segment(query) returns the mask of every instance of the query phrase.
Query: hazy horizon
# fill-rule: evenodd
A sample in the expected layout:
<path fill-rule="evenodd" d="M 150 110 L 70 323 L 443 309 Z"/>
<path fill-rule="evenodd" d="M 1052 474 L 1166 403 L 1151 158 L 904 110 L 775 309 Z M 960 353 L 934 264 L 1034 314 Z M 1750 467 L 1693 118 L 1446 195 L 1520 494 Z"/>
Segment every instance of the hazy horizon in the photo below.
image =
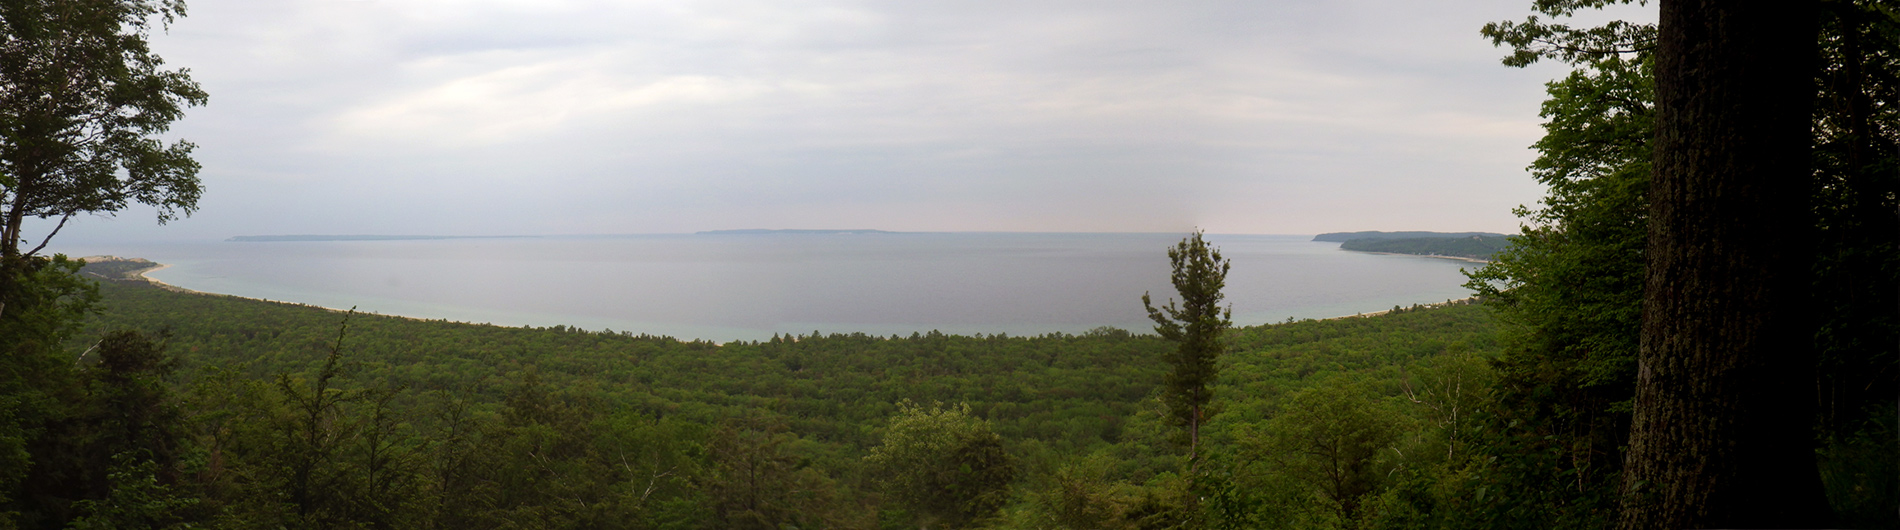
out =
<path fill-rule="evenodd" d="M 209 106 L 190 109 L 169 136 L 196 142 L 205 194 L 194 216 L 158 227 L 147 209 L 73 220 L 59 238 L 85 242 L 195 240 L 245 234 L 612 234 L 844 226 L 927 232 L 1189 232 L 1297 234 L 1361 230 L 1516 231 L 1512 207 L 1536 202 L 1544 191 L 1523 169 L 1533 160 L 1544 83 L 1567 72 L 1560 64 L 1508 69 L 1478 27 L 1531 14 L 1520 0 L 1218 2 L 1167 6 L 1135 3 L 806 1 L 614 2 L 604 0 L 415 2 L 331 0 L 276 2 L 193 0 L 189 15 L 151 36 L 170 68 L 187 67 L 210 95 Z M 1589 18 L 1652 19 L 1654 7 L 1617 6 Z M 39 221 L 27 235 L 36 241 L 52 224 Z"/>
<path fill-rule="evenodd" d="M 960 334 L 1082 332 L 1102 325 L 1136 329 L 1148 324 L 1139 299 L 1146 292 L 1163 301 L 1174 297 L 1165 248 L 1180 239 L 1175 234 L 909 233 L 867 235 L 657 235 L 622 237 L 469 238 L 363 241 L 206 242 L 65 248 L 94 253 L 146 258 L 169 266 L 150 276 L 179 287 L 206 292 L 420 318 L 535 326 L 563 325 L 715 340 L 766 339 L 774 333 L 859 332 L 886 335 L 936 330 Z M 1237 324 L 1254 325 L 1296 318 L 1327 318 L 1467 297 L 1461 270 L 1473 264 L 1439 258 L 1350 252 L 1303 236 L 1208 235 L 1234 265 L 1225 290 Z"/>

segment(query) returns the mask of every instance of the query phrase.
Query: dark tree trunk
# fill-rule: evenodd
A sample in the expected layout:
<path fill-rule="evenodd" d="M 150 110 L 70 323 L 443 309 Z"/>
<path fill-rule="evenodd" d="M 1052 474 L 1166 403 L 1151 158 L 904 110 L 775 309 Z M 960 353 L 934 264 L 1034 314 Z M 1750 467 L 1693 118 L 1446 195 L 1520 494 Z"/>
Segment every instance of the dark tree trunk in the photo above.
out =
<path fill-rule="evenodd" d="M 1815 373 L 1808 294 L 1812 220 L 1809 212 L 1811 79 L 1816 40 L 1813 0 L 1662 0 L 1657 65 L 1657 121 L 1640 362 L 1629 451 L 1624 479 L 1621 527 L 1627 530 L 1702 528 L 1820 527 L 1829 523 L 1829 513 L 1816 469 L 1813 437 Z"/>

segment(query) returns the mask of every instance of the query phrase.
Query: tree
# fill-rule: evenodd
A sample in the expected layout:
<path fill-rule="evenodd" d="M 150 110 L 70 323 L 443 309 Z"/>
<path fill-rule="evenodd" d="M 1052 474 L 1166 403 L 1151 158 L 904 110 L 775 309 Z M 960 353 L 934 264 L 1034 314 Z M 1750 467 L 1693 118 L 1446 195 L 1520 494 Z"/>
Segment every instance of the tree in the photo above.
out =
<path fill-rule="evenodd" d="M 66 374 L 75 379 L 44 377 L 35 382 L 57 392 L 58 407 L 39 426 L 39 437 L 27 447 L 32 460 L 20 511 L 55 525 L 70 523 L 81 514 L 75 511 L 83 502 L 126 499 L 117 488 L 143 488 L 144 481 L 154 481 L 164 489 L 180 484 L 189 442 L 184 418 L 171 389 L 171 376 L 178 362 L 164 351 L 162 334 L 156 339 L 131 330 L 107 333 L 77 358 L 76 369 Z"/>
<path fill-rule="evenodd" d="M 783 423 L 759 418 L 730 420 L 713 434 L 707 448 L 711 471 L 701 484 L 712 505 L 714 521 L 719 528 L 743 530 L 834 526 L 838 493 L 832 480 L 787 447 L 797 439 Z"/>
<path fill-rule="evenodd" d="M 1334 381 L 1293 394 L 1281 412 L 1266 423 L 1264 436 L 1250 438 L 1246 443 L 1264 456 L 1274 470 L 1306 484 L 1332 505 L 1341 527 L 1350 527 L 1357 518 L 1363 499 L 1377 491 L 1389 473 L 1392 454 L 1384 454 L 1398 441 L 1400 430 L 1394 415 L 1367 398 L 1362 390 Z"/>
<path fill-rule="evenodd" d="M 156 137 L 182 116 L 184 108 L 204 104 L 206 95 L 184 70 L 163 70 L 163 60 L 149 50 L 147 39 L 154 16 L 167 24 L 186 13 L 183 0 L 12 0 L 0 8 L 0 117 L 0 270 L 0 305 L 8 302 L 14 275 L 76 214 L 117 212 L 134 202 L 157 207 L 161 223 L 194 210 L 201 191 L 197 175 L 199 165 L 189 157 L 194 145 L 183 140 L 167 144 Z M 22 253 L 24 224 L 30 218 L 61 220 L 36 246 Z"/>
<path fill-rule="evenodd" d="M 1819 68 L 1814 75 L 1818 88 L 1814 118 L 1816 246 L 1814 297 L 1817 301 L 1818 422 L 1823 445 L 1822 475 L 1840 527 L 1900 527 L 1900 452 L 1892 450 L 1900 440 L 1894 396 L 1900 394 L 1900 243 L 1899 193 L 1900 187 L 1900 17 L 1894 16 L 1893 3 L 1885 0 L 1823 2 Z"/>
<path fill-rule="evenodd" d="M 67 528 L 78 530 L 105 530 L 127 528 L 188 529 L 197 527 L 184 519 L 180 514 L 199 504 L 198 499 L 177 495 L 173 487 L 162 482 L 159 478 L 162 474 L 157 462 L 138 458 L 135 453 L 126 453 L 118 456 L 110 474 L 110 493 L 101 500 L 86 499 L 73 502 L 74 510 L 84 515 L 73 520 Z"/>
<path fill-rule="evenodd" d="M 1499 318 L 1506 347 L 1494 364 L 1501 378 L 1495 394 L 1501 405 L 1492 416 L 1493 443 L 1488 449 L 1510 473 L 1495 473 L 1497 489 L 1538 491 L 1561 482 L 1563 502 L 1537 503 L 1513 511 L 1544 527 L 1601 528 L 1614 511 L 1629 426 L 1629 402 L 1633 394 L 1641 317 L 1654 96 L 1653 57 L 1655 26 L 1617 21 L 1595 28 L 1571 28 L 1554 21 L 1595 5 L 1577 1 L 1536 3 L 1541 13 L 1554 19 L 1487 24 L 1482 33 L 1515 51 L 1504 63 L 1521 67 L 1543 59 L 1563 61 L 1576 69 L 1567 76 L 1547 84 L 1548 97 L 1541 109 L 1546 135 L 1533 146 L 1541 153 L 1528 170 L 1549 192 L 1537 207 L 1520 207 L 1516 212 L 1526 223 L 1509 248 L 1472 274 L 1468 285 Z"/>
<path fill-rule="evenodd" d="M 29 476 L 41 468 L 41 455 L 48 446 L 49 424 L 70 424 L 75 415 L 83 412 L 85 381 L 63 344 L 80 335 L 86 325 L 85 316 L 97 310 L 100 300 L 97 285 L 76 275 L 81 263 L 61 258 L 35 261 L 39 265 L 14 277 L 12 301 L 16 309 L 0 315 L 0 527 L 11 527 L 22 513 L 38 508 L 31 494 L 43 485 L 34 483 Z"/>
<path fill-rule="evenodd" d="M 1231 326 L 1231 308 L 1221 308 L 1224 282 L 1231 264 L 1205 242 L 1203 232 L 1197 231 L 1168 251 L 1172 267 L 1171 280 L 1181 298 L 1178 304 L 1173 298 L 1163 307 L 1155 308 L 1148 293 L 1142 296 L 1143 306 L 1156 324 L 1155 331 L 1164 338 L 1178 344 L 1175 352 L 1167 359 L 1173 370 L 1164 377 L 1163 401 L 1168 405 L 1170 423 L 1187 429 L 1190 467 L 1197 461 L 1200 426 L 1205 423 L 1204 408 L 1212 399 L 1211 385 L 1217 376 L 1216 360 L 1225 351 L 1224 334 Z"/>
<path fill-rule="evenodd" d="M 1828 512 L 1814 460 L 1814 328 L 1810 317 L 1811 214 L 1806 176 L 1810 174 L 1812 67 L 1816 49 L 1815 2 L 1664 0 L 1661 7 L 1656 73 L 1657 128 L 1650 200 L 1642 339 L 1621 519 L 1622 528 L 1816 527 L 1825 525 Z"/>
<path fill-rule="evenodd" d="M 1107 476 L 1112 462 L 1102 453 L 1061 464 L 1045 480 L 1041 487 L 1029 491 L 1027 496 L 1035 522 L 1042 528 L 1070 530 L 1115 530 L 1136 527 L 1127 517 L 1136 499 L 1132 494 L 1133 487 L 1124 482 L 1112 481 Z"/>
<path fill-rule="evenodd" d="M 914 522 L 925 528 L 936 525 L 946 528 L 968 528 L 996 514 L 1008 500 L 1008 489 L 1016 474 L 1015 460 L 1004 450 L 1001 437 L 991 430 L 988 422 L 972 417 L 967 403 L 949 408 L 940 404 L 927 408 L 906 401 L 899 404 L 899 413 L 892 419 L 881 443 L 866 460 L 883 474 L 888 498 L 910 513 Z"/>
<path fill-rule="evenodd" d="M 1556 19 L 1606 4 L 1580 0 L 1535 1 L 1536 10 L 1552 19 L 1487 24 L 1483 34 L 1515 50 L 1504 62 L 1517 67 L 1546 58 L 1575 65 L 1572 75 L 1551 83 L 1544 113 L 1547 135 L 1536 144 L 1542 155 L 1530 169 L 1551 191 L 1538 207 L 1519 209 L 1527 225 L 1512 247 L 1473 277 L 1472 284 L 1505 325 L 1507 346 L 1498 362 L 1502 406 L 1493 420 L 1491 447 L 1480 448 L 1497 457 L 1494 490 L 1569 482 L 1574 487 L 1538 507 L 1516 506 L 1511 514 L 1536 513 L 1534 527 L 1607 527 L 1617 508 L 1637 375 L 1650 217 L 1650 182 L 1655 124 L 1655 25 L 1614 22 L 1600 27 L 1570 28 Z M 1900 102 L 1900 21 L 1885 0 L 1842 0 L 1822 3 L 1818 58 L 1806 87 L 1818 103 L 1811 115 L 1812 174 L 1783 198 L 1812 201 L 1794 248 L 1810 244 L 1812 338 L 1819 367 L 1814 394 L 1821 398 L 1816 417 L 1829 499 L 1847 526 L 1885 527 L 1900 522 L 1892 505 L 1900 480 L 1867 469 L 1894 470 L 1896 440 L 1892 396 L 1900 390 L 1900 253 L 1900 229 L 1895 190 L 1900 182 Z"/>

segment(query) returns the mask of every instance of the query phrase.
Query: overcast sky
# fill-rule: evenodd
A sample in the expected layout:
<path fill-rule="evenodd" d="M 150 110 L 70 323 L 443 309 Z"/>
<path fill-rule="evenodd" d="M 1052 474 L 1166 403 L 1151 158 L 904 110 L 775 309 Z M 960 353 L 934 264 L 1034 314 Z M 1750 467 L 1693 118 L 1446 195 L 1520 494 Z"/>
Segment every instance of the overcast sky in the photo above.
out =
<path fill-rule="evenodd" d="M 148 209 L 74 222 L 60 240 L 221 238 L 246 234 L 626 234 L 745 228 L 869 228 L 910 231 L 1186 231 L 1294 234 L 1357 230 L 1514 231 L 1513 206 L 1536 202 L 1543 190 L 1525 174 L 1539 129 L 1543 83 L 1563 73 L 1560 66 L 1509 69 L 1476 30 L 1486 22 L 1527 17 L 1529 0 L 948 1 L 754 0 L 190 0 L 190 13 L 153 42 L 172 67 L 187 67 L 212 97 L 173 130 L 197 144 L 206 193 L 195 216 L 159 228 Z"/>

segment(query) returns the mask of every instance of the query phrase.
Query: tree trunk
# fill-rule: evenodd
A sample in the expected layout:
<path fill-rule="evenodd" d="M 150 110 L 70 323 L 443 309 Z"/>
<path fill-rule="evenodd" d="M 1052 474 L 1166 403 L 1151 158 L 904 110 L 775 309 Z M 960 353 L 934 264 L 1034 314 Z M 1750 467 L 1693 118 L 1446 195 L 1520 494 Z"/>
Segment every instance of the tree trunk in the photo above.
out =
<path fill-rule="evenodd" d="M 1828 523 L 1829 513 L 1816 469 L 1813 439 L 1815 371 L 1808 295 L 1812 221 L 1809 214 L 1811 78 L 1816 45 L 1813 0 L 1662 0 L 1657 55 L 1657 121 L 1639 371 L 1623 489 L 1621 527 L 1627 530 L 1702 528 L 1819 527 Z"/>
<path fill-rule="evenodd" d="M 1192 413 L 1189 424 L 1190 448 L 1189 460 L 1191 473 L 1198 471 L 1198 453 L 1199 429 L 1201 421 L 1201 407 L 1197 405 L 1192 408 Z"/>

